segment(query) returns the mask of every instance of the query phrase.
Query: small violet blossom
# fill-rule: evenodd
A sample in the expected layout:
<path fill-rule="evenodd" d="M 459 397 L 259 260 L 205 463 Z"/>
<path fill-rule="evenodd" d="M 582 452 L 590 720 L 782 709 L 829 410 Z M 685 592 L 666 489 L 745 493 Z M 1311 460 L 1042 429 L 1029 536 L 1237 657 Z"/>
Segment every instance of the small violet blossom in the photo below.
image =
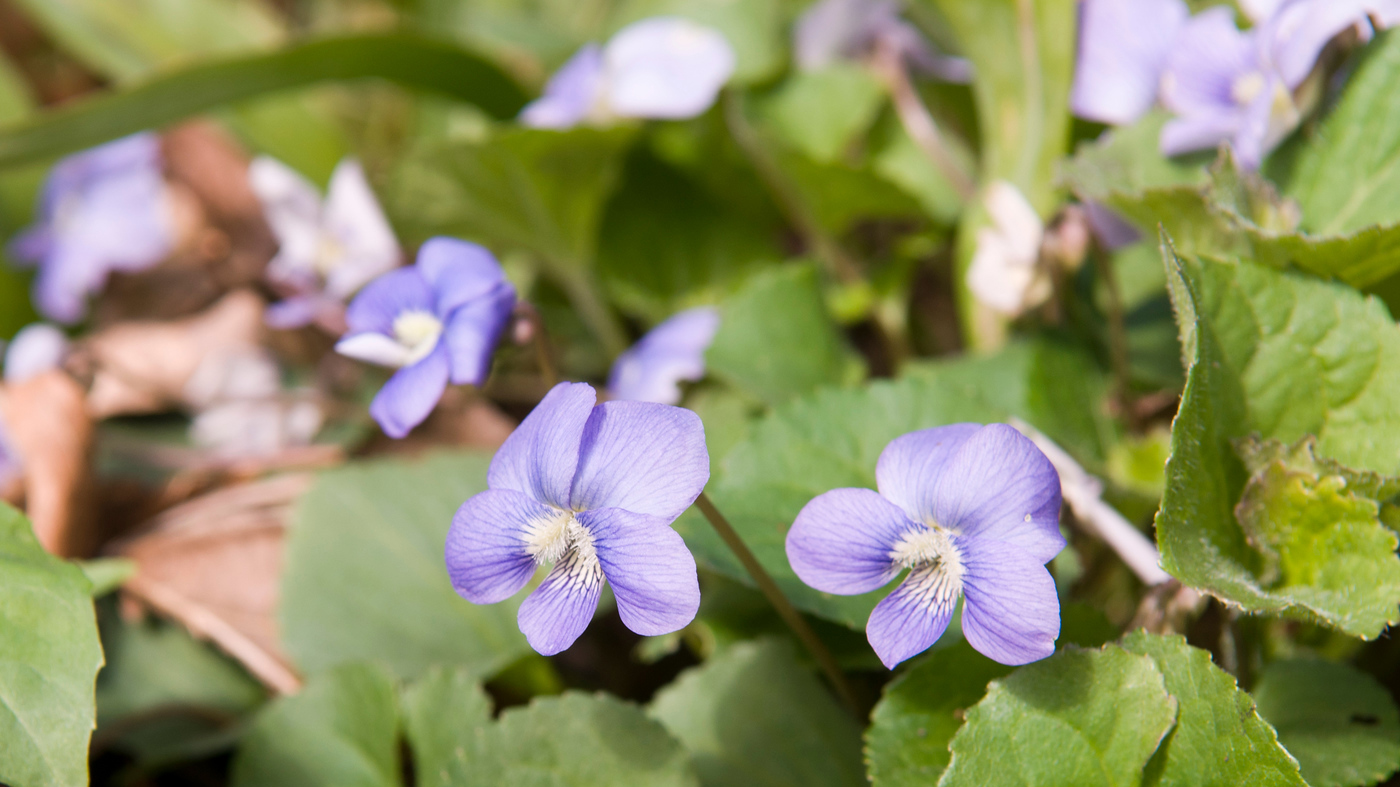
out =
<path fill-rule="evenodd" d="M 602 49 L 592 43 L 584 47 L 549 80 L 542 96 L 524 108 L 519 122 L 534 128 L 568 129 L 584 123 L 606 126 L 621 118 L 686 119 L 700 115 L 711 106 L 736 67 L 733 48 L 719 31 L 679 17 L 656 17 L 633 23 L 615 34 Z"/>
<path fill-rule="evenodd" d="M 704 354 L 712 342 L 719 326 L 719 312 L 712 307 L 699 307 L 676 314 L 655 327 L 632 347 L 618 357 L 611 370 L 608 387 L 615 398 L 673 405 L 681 401 L 680 381 L 699 381 L 705 374 Z"/>
<path fill-rule="evenodd" d="M 345 302 L 366 283 L 401 264 L 398 242 L 357 161 L 346 158 L 332 173 L 324 202 L 312 184 L 284 164 L 268 157 L 258 157 L 249 166 L 249 183 L 263 204 L 264 214 L 280 245 L 268 268 L 268 278 L 289 295 L 286 299 L 269 307 L 264 320 L 273 328 L 290 329 L 317 322 L 327 327 L 341 326 Z"/>
<path fill-rule="evenodd" d="M 156 265 L 172 251 L 176 234 L 174 212 L 163 174 L 159 138 L 153 133 L 140 133 L 62 159 L 49 174 L 41 193 L 37 221 L 11 243 L 10 252 L 18 261 L 39 267 L 33 294 L 35 305 L 47 318 L 63 323 L 75 323 L 86 314 L 86 298 L 101 291 L 111 272 L 134 272 Z"/>
<path fill-rule="evenodd" d="M 699 495 L 709 478 L 709 462 L 701 420 L 689 410 L 650 402 L 612 401 L 595 405 L 595 391 L 585 383 L 559 383 L 505 442 L 490 463 L 487 490 L 465 501 L 455 516 L 446 544 L 446 564 L 454 589 L 472 603 L 487 604 L 505 600 L 525 586 L 541 565 L 554 565 L 544 580 L 520 605 L 517 622 L 533 649 L 550 656 L 571 646 L 592 620 L 604 581 L 612 585 L 622 623 L 636 633 L 651 636 L 677 631 L 695 618 L 700 598 L 695 562 L 680 535 L 670 525 Z"/>
<path fill-rule="evenodd" d="M 908 569 L 906 579 L 873 609 L 867 625 L 867 637 L 882 662 L 889 668 L 929 648 L 945 631 L 960 595 L 965 597 L 961 631 L 971 646 L 1000 663 L 1019 666 L 1053 654 L 1061 623 L 1055 583 L 1044 565 L 1067 544 L 1057 528 L 1062 498 L 1059 477 L 1047 458 L 1026 438 L 1007 424 L 958 424 L 910 433 L 894 440 L 882 451 L 876 470 L 879 492 L 858 488 L 837 489 L 816 497 L 801 510 L 787 535 L 786 550 L 792 568 L 805 583 L 823 592 L 851 595 L 877 590 Z"/>
<path fill-rule="evenodd" d="M 4 381 L 8 384 L 18 384 L 38 375 L 61 366 L 68 352 L 70 344 L 65 334 L 53 325 L 42 323 L 34 323 L 20 330 L 5 349 L 4 360 Z"/>
<path fill-rule="evenodd" d="M 977 299 L 999 313 L 1014 317 L 1047 301 L 1052 293 L 1051 281 L 1040 263 L 1041 246 L 1045 235 L 1045 227 L 1038 214 L 1016 187 L 1005 181 L 995 181 L 988 188 L 983 201 L 992 225 L 978 230 L 975 252 L 967 273 L 967 287 Z"/>
<path fill-rule="evenodd" d="M 1078 61 L 1071 96 L 1071 108 L 1079 117 L 1115 125 L 1130 124 L 1146 113 L 1156 101 L 1160 79 L 1178 33 L 1189 17 L 1189 10 L 1183 0 L 1085 0 L 1080 4 Z"/>
<path fill-rule="evenodd" d="M 390 437 L 401 438 L 430 415 L 449 383 L 480 385 L 489 373 L 493 351 L 515 305 L 516 292 L 491 252 L 476 244 L 441 236 L 423 243 L 414 266 L 390 271 L 366 285 L 348 306 L 345 318 L 350 331 L 335 345 L 339 353 L 367 362 L 398 369 L 372 401 L 369 412 Z"/>
<path fill-rule="evenodd" d="M 901 4 L 898 0 L 821 0 L 807 9 L 797 21 L 793 33 L 794 60 L 803 71 L 821 70 L 842 59 L 866 59 L 881 47 L 890 47 L 917 70 L 947 82 L 966 83 L 972 80 L 972 67 L 967 59 L 940 54 L 915 27 L 899 16 Z"/>

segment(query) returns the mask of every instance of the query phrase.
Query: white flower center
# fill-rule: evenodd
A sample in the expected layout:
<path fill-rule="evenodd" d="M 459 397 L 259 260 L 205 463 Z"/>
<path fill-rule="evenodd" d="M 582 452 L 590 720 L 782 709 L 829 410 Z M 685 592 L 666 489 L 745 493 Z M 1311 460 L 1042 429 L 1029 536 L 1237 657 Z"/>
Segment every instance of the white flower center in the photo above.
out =
<path fill-rule="evenodd" d="M 395 319 L 392 328 L 395 340 L 409 351 L 404 366 L 411 365 L 424 358 L 434 349 L 443 330 L 443 324 L 437 317 L 427 311 L 411 310 L 400 313 Z"/>
<path fill-rule="evenodd" d="M 555 564 L 555 572 L 563 571 L 573 583 L 589 587 L 602 581 L 602 573 L 592 534 L 578 521 L 573 512 L 554 509 L 551 516 L 532 521 L 527 526 L 525 535 L 526 551 L 538 565 Z"/>
<path fill-rule="evenodd" d="M 891 550 L 890 557 L 898 565 L 912 569 L 906 582 L 925 606 L 947 606 L 953 604 L 961 592 L 965 570 L 960 553 L 945 529 L 937 525 L 929 525 L 923 528 L 906 534 Z"/>
<path fill-rule="evenodd" d="M 1231 86 L 1231 98 L 1240 105 L 1247 105 L 1257 98 L 1266 87 L 1267 82 L 1265 77 L 1261 72 L 1253 71 L 1237 78 Z"/>

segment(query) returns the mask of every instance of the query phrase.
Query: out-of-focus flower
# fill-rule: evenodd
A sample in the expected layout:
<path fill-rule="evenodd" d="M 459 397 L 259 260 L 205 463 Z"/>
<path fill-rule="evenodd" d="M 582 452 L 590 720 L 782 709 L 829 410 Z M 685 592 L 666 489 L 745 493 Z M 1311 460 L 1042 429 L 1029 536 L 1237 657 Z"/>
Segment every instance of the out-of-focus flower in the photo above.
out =
<path fill-rule="evenodd" d="M 1096 201 L 1087 201 L 1083 206 L 1085 214 L 1095 237 L 1103 248 L 1113 251 L 1138 242 L 1142 237 L 1141 233 L 1114 210 Z"/>
<path fill-rule="evenodd" d="M 515 305 L 516 293 L 493 255 L 480 245 L 441 236 L 423 243 L 414 266 L 388 272 L 371 282 L 352 301 L 345 316 L 350 330 L 335 347 L 341 354 L 367 362 L 398 369 L 372 401 L 370 413 L 388 435 L 400 439 L 427 417 L 440 399 L 449 380 L 455 384 L 480 385 L 488 375 L 494 349 Z"/>
<path fill-rule="evenodd" d="M 191 441 L 225 459 L 271 456 L 288 447 L 309 444 L 324 423 L 322 410 L 310 393 L 282 390 L 278 365 L 264 349 L 249 347 L 215 353 L 205 357 L 187 383 L 183 399 L 195 412 L 190 431 Z"/>
<path fill-rule="evenodd" d="M 296 328 L 317 321 L 329 327 L 342 323 L 345 302 L 370 280 L 400 265 L 400 248 L 357 160 L 344 159 L 333 172 L 324 202 L 312 184 L 282 163 L 268 157 L 258 157 L 249 165 L 249 183 L 263 204 L 264 213 L 281 246 L 268 267 L 268 278 L 288 293 L 288 298 L 268 308 L 264 319 L 274 328 Z"/>
<path fill-rule="evenodd" d="M 39 266 L 34 288 L 34 302 L 44 316 L 61 323 L 75 323 L 85 315 L 87 298 L 102 289 L 111 271 L 135 272 L 155 265 L 169 254 L 175 243 L 175 216 L 163 173 L 159 138 L 150 132 L 127 137 L 63 159 L 51 170 L 41 194 L 36 223 L 14 239 L 9 251 L 18 261 Z"/>
<path fill-rule="evenodd" d="M 1070 107 L 1079 117 L 1116 125 L 1131 124 L 1148 111 L 1156 101 L 1161 74 L 1181 28 L 1190 14 L 1184 0 L 1085 0 L 1080 4 L 1078 56 Z"/>
<path fill-rule="evenodd" d="M 799 512 L 785 540 L 791 567 L 805 583 L 823 592 L 850 595 L 874 591 L 909 569 L 906 579 L 873 609 L 867 625 L 867 638 L 884 664 L 890 668 L 930 647 L 945 631 L 960 595 L 965 595 L 961 631 L 971 645 L 991 659 L 1014 666 L 1052 655 L 1061 624 L 1055 583 L 1043 565 L 1061 551 L 1066 543 L 1058 528 L 1061 499 L 1060 479 L 1048 459 L 1025 437 L 1008 425 L 957 424 L 910 433 L 891 442 L 882 453 L 875 468 L 879 492 L 859 488 L 836 489 L 814 498 Z"/>
<path fill-rule="evenodd" d="M 654 17 L 622 28 L 601 50 L 594 44 L 586 45 L 549 80 L 541 97 L 525 107 L 519 118 L 524 125 L 537 128 L 566 129 L 582 124 L 607 125 L 621 118 L 684 119 L 698 116 L 713 104 L 719 92 L 734 71 L 735 55 L 727 40 L 718 31 L 679 17 Z"/>
<path fill-rule="evenodd" d="M 988 188 L 984 202 L 992 224 L 978 230 L 976 250 L 967 274 L 967 285 L 977 299 L 998 312 L 1011 316 L 1018 316 L 1026 310 L 1045 302 L 1052 292 L 1050 279 L 1040 264 L 1040 251 L 1044 233 L 1044 225 L 1037 213 L 1015 186 L 1005 181 L 995 181 Z"/>
<path fill-rule="evenodd" d="M 4 381 L 11 384 L 20 383 L 37 375 L 60 366 L 68 352 L 70 344 L 65 334 L 55 326 L 44 323 L 36 323 L 25 327 L 17 333 L 5 350 L 4 361 Z"/>
<path fill-rule="evenodd" d="M 946 55 L 936 51 L 925 37 L 911 24 L 899 16 L 901 4 L 898 0 L 822 0 L 806 10 L 798 20 L 793 31 L 794 59 L 799 68 L 808 71 L 822 69 L 841 59 L 866 59 L 882 46 L 892 49 L 917 70 L 947 82 L 966 83 L 972 80 L 972 66 L 966 59 Z"/>
<path fill-rule="evenodd" d="M 554 564 L 544 582 L 519 606 L 518 625 L 535 651 L 551 656 L 571 646 L 592 620 L 604 580 L 612 585 L 621 619 L 630 630 L 646 636 L 667 634 L 686 626 L 697 613 L 700 596 L 694 559 L 671 523 L 695 501 L 709 478 L 709 462 L 701 420 L 689 410 L 650 402 L 608 402 L 595 406 L 595 390 L 583 383 L 562 383 L 554 388 L 494 455 L 488 474 L 488 490 L 468 499 L 455 515 L 446 546 L 446 565 L 455 590 L 472 603 L 489 604 L 507 599 L 526 585 L 540 565 Z"/>
<path fill-rule="evenodd" d="M 608 383 L 609 390 L 618 399 L 644 401 L 675 405 L 681 400 L 680 381 L 699 381 L 705 374 L 704 354 L 713 340 L 719 325 L 719 312 L 712 307 L 698 307 L 674 315 L 654 328 L 633 346 L 617 358 L 612 368 Z"/>

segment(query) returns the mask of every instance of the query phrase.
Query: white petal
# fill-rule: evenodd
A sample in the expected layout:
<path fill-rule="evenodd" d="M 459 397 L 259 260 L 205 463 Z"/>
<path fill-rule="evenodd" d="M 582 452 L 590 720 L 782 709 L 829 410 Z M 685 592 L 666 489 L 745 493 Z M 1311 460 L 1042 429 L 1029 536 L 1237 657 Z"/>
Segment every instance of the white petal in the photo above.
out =
<path fill-rule="evenodd" d="M 280 244 L 278 255 L 272 264 L 273 269 L 286 273 L 314 269 L 316 255 L 320 246 L 322 204 L 318 190 L 301 175 L 277 160 L 261 155 L 251 162 L 248 175 L 251 188 L 263 204 L 264 215 Z"/>
<path fill-rule="evenodd" d="M 18 383 L 59 366 L 67 353 L 69 345 L 67 337 L 57 327 L 44 323 L 36 323 L 27 326 L 17 333 L 6 350 L 4 358 L 4 380 L 9 383 Z"/>
<path fill-rule="evenodd" d="M 327 273 L 327 290 L 332 295 L 345 298 L 379 275 L 398 266 L 400 259 L 399 246 L 392 229 L 365 177 L 362 167 L 353 159 L 346 159 L 338 165 L 330 180 L 324 218 L 326 233 L 338 243 L 344 252 L 343 261 Z"/>
<path fill-rule="evenodd" d="M 734 71 L 736 57 L 724 35 L 713 29 L 679 17 L 658 17 L 637 22 L 623 29 L 610 40 L 604 51 L 606 98 L 611 111 L 622 117 L 681 119 L 699 115 L 709 107 Z"/>
<path fill-rule="evenodd" d="M 1044 231 L 1044 226 L 1038 214 L 1018 188 L 1007 181 L 999 180 L 990 185 L 984 198 L 984 204 L 999 233 L 1006 239 L 1013 254 L 1017 259 L 1033 261 L 1038 255 Z"/>
<path fill-rule="evenodd" d="M 383 334 L 368 332 L 345 337 L 336 344 L 336 351 L 343 355 L 373 364 L 396 368 L 403 367 L 409 363 L 412 350 Z"/>

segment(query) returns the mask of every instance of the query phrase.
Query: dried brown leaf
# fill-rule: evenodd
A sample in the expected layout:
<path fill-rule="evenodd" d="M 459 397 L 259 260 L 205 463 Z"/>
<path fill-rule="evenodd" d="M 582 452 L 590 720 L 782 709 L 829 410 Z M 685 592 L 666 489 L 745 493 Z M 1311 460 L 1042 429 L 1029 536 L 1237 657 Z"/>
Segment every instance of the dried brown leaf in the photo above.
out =
<path fill-rule="evenodd" d="M 0 389 L 0 412 L 8 435 L 23 462 L 22 497 L 40 543 L 50 552 L 65 557 L 88 557 L 95 548 L 97 535 L 89 470 L 94 426 L 88 414 L 82 387 L 62 371 L 52 370 Z"/>

